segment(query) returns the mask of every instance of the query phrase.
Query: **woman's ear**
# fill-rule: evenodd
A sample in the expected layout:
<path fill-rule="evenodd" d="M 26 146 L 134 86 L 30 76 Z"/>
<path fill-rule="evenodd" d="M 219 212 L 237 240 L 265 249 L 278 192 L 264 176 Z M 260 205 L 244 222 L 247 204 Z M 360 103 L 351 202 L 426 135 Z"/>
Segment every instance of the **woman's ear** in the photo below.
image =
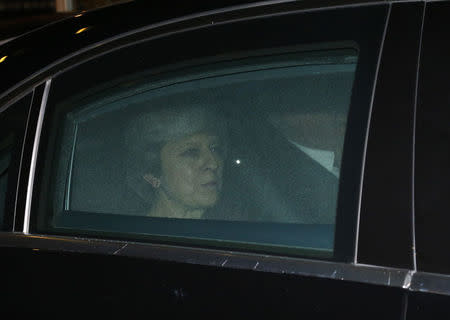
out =
<path fill-rule="evenodd" d="M 158 189 L 161 183 L 161 182 L 159 178 L 157 178 L 150 173 L 148 173 L 143 176 L 143 177 L 145 180 L 153 186 L 153 188 Z"/>

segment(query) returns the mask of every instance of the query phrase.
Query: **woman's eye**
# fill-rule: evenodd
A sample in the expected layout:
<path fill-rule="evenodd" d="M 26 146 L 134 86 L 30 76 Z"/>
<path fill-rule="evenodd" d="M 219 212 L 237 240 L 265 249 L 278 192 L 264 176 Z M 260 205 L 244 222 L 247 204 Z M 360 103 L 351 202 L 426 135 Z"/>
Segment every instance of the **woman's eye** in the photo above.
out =
<path fill-rule="evenodd" d="M 192 148 L 188 149 L 182 152 L 181 155 L 187 157 L 196 157 L 198 156 L 200 152 L 199 149 L 195 148 Z"/>
<path fill-rule="evenodd" d="M 215 153 L 222 154 L 223 150 L 222 146 L 217 144 L 218 145 L 211 145 L 210 148 L 211 152 Z"/>

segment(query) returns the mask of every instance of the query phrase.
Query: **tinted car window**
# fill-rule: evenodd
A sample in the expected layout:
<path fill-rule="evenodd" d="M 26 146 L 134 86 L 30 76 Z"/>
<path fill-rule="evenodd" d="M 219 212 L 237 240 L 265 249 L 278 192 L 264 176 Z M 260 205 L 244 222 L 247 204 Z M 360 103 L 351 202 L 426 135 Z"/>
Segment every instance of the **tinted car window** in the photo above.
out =
<path fill-rule="evenodd" d="M 54 227 L 70 227 L 77 221 L 95 216 L 99 223 L 96 227 L 85 225 L 83 229 L 95 231 L 120 231 L 143 233 L 160 233 L 163 227 L 170 236 L 192 236 L 209 239 L 252 242 L 311 248 L 326 251 L 332 251 L 340 166 L 346 123 L 357 60 L 357 50 L 352 48 L 333 50 L 311 50 L 303 52 L 256 57 L 162 73 L 157 76 L 135 76 L 82 93 L 61 102 L 57 108 L 63 111 L 57 121 L 60 125 L 57 145 L 61 146 L 51 174 L 55 189 L 51 207 L 54 214 L 51 223 Z M 111 215 L 148 217 L 145 228 L 127 230 L 113 221 Z M 264 229 L 285 230 L 292 235 L 277 240 L 268 233 L 269 239 L 246 232 L 257 221 Z M 246 223 L 228 235 L 222 231 L 231 228 L 214 221 L 240 221 Z M 195 220 L 189 229 L 179 230 L 183 223 L 180 219 Z M 295 239 L 294 234 L 300 231 L 310 236 Z M 210 223 L 194 224 L 199 218 Z"/>
<path fill-rule="evenodd" d="M 350 255 L 356 221 L 358 189 L 370 99 L 386 8 L 357 9 L 370 17 L 364 32 L 357 32 L 347 21 L 353 11 L 331 11 L 325 15 L 342 22 L 340 31 L 326 32 L 319 29 L 307 37 L 292 37 L 284 32 L 291 23 L 310 28 L 316 23 L 315 15 L 325 17 L 324 13 L 313 13 L 297 18 L 290 16 L 235 23 L 172 35 L 125 47 L 93 58 L 57 75 L 52 81 L 39 158 L 34 206 L 39 214 L 33 217 L 32 231 L 81 235 L 262 251 L 333 258 L 337 248 L 345 246 Z M 270 31 L 264 42 L 249 45 L 248 40 L 263 27 Z M 211 37 L 223 39 L 214 46 L 206 46 Z M 345 157 L 344 146 L 349 144 L 351 152 Z M 232 30 L 240 30 L 238 37 L 230 37 Z M 184 49 L 180 52 L 173 50 L 174 46 Z"/>

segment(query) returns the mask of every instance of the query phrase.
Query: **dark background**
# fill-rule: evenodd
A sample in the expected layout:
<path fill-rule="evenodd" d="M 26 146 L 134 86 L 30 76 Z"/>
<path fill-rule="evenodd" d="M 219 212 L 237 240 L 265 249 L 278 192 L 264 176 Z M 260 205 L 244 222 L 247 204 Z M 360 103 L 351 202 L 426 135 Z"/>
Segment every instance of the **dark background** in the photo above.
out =
<path fill-rule="evenodd" d="M 13 38 L 51 22 L 75 15 L 80 12 L 114 4 L 121 2 L 126 2 L 123 0 L 0 0 L 0 44 L 4 41 Z"/>

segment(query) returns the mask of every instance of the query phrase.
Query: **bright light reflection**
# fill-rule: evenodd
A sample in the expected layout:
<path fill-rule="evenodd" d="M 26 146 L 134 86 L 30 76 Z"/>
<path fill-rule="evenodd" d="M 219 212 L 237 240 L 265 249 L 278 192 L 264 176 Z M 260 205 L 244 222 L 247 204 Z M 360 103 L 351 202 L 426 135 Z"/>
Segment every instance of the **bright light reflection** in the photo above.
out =
<path fill-rule="evenodd" d="M 75 18 L 80 17 L 84 14 L 78 14 L 73 17 L 77 17 Z"/>
<path fill-rule="evenodd" d="M 7 56 L 4 56 L 0 58 L 0 63 L 4 62 L 6 60 Z"/>
<path fill-rule="evenodd" d="M 236 164 L 240 164 L 242 162 L 238 159 L 234 162 L 236 162 Z"/>
<path fill-rule="evenodd" d="M 75 31 L 75 34 L 79 34 L 86 31 L 88 28 L 89 27 L 84 27 L 86 28 L 82 28 L 77 31 L 76 33 Z"/>

